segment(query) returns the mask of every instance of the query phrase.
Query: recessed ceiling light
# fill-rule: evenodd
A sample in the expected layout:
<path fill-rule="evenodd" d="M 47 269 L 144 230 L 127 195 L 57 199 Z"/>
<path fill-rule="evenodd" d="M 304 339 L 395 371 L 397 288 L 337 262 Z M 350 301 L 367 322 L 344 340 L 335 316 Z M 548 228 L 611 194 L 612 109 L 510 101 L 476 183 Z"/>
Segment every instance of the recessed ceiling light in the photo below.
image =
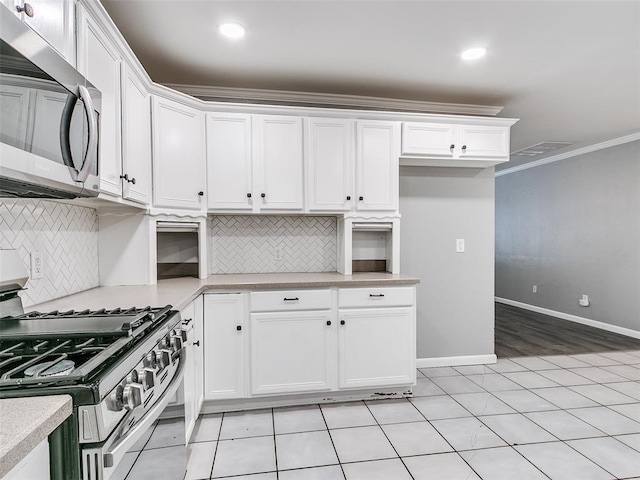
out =
<path fill-rule="evenodd" d="M 244 36 L 246 32 L 246 28 L 240 24 L 234 23 L 226 23 L 218 26 L 219 33 L 228 38 L 235 39 L 240 38 Z"/>
<path fill-rule="evenodd" d="M 486 55 L 487 48 L 482 47 L 471 48 L 466 50 L 461 53 L 461 58 L 465 60 L 473 60 L 481 58 Z"/>

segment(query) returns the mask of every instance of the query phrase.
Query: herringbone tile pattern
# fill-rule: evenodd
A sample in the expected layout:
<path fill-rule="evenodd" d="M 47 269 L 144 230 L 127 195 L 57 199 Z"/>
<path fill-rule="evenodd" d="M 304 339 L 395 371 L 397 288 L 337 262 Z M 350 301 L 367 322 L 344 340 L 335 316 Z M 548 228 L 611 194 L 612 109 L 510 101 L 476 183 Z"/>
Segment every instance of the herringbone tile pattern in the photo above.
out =
<path fill-rule="evenodd" d="M 337 225 L 335 217 L 265 216 L 216 216 L 211 219 L 211 257 L 210 274 L 244 273 L 297 272 L 312 272 L 335 271 L 337 263 Z M 282 260 L 276 260 L 275 256 L 276 248 L 282 251 Z"/>
<path fill-rule="evenodd" d="M 0 249 L 17 249 L 28 271 L 30 271 L 30 252 L 42 252 L 44 261 L 43 278 L 27 281 L 26 290 L 21 294 L 25 306 L 29 306 L 98 286 L 99 282 L 98 257 L 98 224 L 96 212 L 92 209 L 48 201 L 19 199 L 1 199 L 0 204 Z"/>

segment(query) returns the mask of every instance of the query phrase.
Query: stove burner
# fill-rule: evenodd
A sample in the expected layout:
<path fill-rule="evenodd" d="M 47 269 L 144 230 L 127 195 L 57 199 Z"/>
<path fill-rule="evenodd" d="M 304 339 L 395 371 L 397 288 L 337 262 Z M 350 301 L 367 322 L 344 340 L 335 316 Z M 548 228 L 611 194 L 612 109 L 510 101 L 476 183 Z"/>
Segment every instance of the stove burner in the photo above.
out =
<path fill-rule="evenodd" d="M 69 375 L 76 364 L 70 360 L 60 360 L 58 361 L 50 361 L 37 364 L 28 368 L 24 371 L 24 375 L 28 377 L 48 377 Z"/>

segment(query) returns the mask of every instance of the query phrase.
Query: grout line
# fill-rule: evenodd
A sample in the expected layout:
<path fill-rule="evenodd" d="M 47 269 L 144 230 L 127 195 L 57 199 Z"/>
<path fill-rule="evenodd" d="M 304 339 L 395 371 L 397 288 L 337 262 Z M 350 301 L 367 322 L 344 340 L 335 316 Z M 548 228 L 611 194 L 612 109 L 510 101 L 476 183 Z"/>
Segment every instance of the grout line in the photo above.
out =
<path fill-rule="evenodd" d="M 279 480 L 278 458 L 277 455 L 276 434 L 275 423 L 275 419 L 274 408 L 271 408 L 272 427 L 273 431 L 273 436 L 274 454 L 275 462 L 276 476 L 276 480 Z"/>
<path fill-rule="evenodd" d="M 322 416 L 323 420 L 325 424 L 326 430 L 328 434 L 335 453 L 336 454 L 336 458 L 338 461 L 338 465 L 339 465 L 342 472 L 343 478 L 347 479 L 346 478 L 346 475 L 341 461 L 340 459 L 331 434 L 331 429 L 329 429 L 324 413 L 320 404 L 318 404 L 318 407 Z M 352 427 L 350 428 L 354 428 L 356 427 Z"/>
<path fill-rule="evenodd" d="M 218 434 L 216 440 L 216 446 L 214 452 L 213 461 L 211 466 L 209 478 L 213 478 L 213 469 L 215 464 L 217 453 L 218 448 L 223 424 L 224 423 L 225 413 L 223 412 L 221 417 L 220 426 L 218 430 Z"/>

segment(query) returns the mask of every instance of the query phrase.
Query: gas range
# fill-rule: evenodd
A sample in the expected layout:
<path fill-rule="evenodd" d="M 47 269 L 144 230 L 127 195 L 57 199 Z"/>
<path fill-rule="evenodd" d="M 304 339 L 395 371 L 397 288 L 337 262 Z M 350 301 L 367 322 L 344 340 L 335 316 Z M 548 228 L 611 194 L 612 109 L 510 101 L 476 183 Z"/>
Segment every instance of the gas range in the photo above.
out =
<path fill-rule="evenodd" d="M 23 283 L 10 283 L 0 277 L 0 398 L 69 394 L 73 400 L 73 415 L 60 429 L 63 433 L 49 436 L 52 480 L 105 480 L 119 477 L 118 467 L 125 454 L 157 420 L 182 383 L 186 358 L 187 328 L 179 313 L 169 305 L 162 307 L 127 308 L 39 313 L 22 313 L 22 305 L 15 305 Z"/>

